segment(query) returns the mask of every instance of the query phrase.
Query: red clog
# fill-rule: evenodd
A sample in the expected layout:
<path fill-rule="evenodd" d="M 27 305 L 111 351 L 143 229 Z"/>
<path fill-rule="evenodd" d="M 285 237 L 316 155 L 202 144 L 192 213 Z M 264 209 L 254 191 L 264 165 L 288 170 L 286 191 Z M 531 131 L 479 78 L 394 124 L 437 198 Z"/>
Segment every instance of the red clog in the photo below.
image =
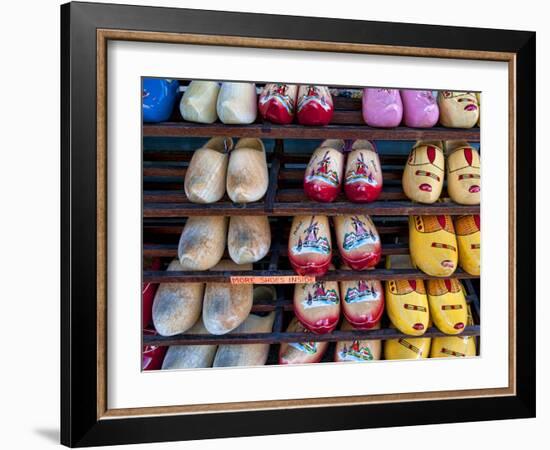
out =
<path fill-rule="evenodd" d="M 142 370 L 146 371 L 157 370 L 161 369 L 165 354 L 167 350 L 167 346 L 144 346 L 142 356 Z M 143 335 L 157 335 L 156 331 L 149 329 L 143 329 Z"/>
<path fill-rule="evenodd" d="M 352 326 L 357 329 L 372 329 L 380 320 L 383 313 L 385 304 L 383 284 L 378 280 L 359 280 L 357 281 L 344 281 L 340 283 L 340 293 L 342 301 L 342 309 L 345 317 Z M 347 265 L 341 268 L 347 271 Z"/>
<path fill-rule="evenodd" d="M 297 110 L 297 118 L 299 123 L 303 125 L 322 126 L 329 124 L 332 119 L 334 109 L 332 97 L 328 88 L 324 86 L 305 85 L 300 87 L 298 91 Z"/>
<path fill-rule="evenodd" d="M 359 203 L 372 202 L 378 199 L 383 187 L 383 181 L 382 170 L 378 155 L 372 142 L 365 140 L 358 140 L 353 143 L 352 149 L 347 158 L 346 169 L 344 179 L 344 188 L 346 196 L 350 201 Z"/>
<path fill-rule="evenodd" d="M 289 124 L 293 121 L 295 113 L 296 100 L 298 89 L 296 85 L 281 84 L 275 83 L 270 83 L 265 85 L 259 97 L 258 106 L 261 115 L 264 119 L 277 124 Z"/>
<path fill-rule="evenodd" d="M 320 281 L 315 283 L 303 284 L 296 284 L 295 287 L 293 301 L 295 315 L 302 324 L 311 331 L 317 334 L 329 333 L 335 329 L 338 323 L 340 316 L 340 302 L 337 282 L 326 282 Z"/>
<path fill-rule="evenodd" d="M 343 140 L 335 139 L 330 139 L 324 141 L 319 148 L 314 151 L 310 159 L 304 175 L 304 190 L 307 196 L 314 201 L 325 202 L 331 202 L 337 197 L 341 190 L 341 185 L 344 166 L 344 159 L 343 150 L 345 144 Z"/>
<path fill-rule="evenodd" d="M 376 266 L 380 260 L 382 251 L 380 238 L 374 224 L 368 215 L 349 215 L 347 216 L 334 216 L 335 229 L 340 256 L 345 264 L 355 270 L 364 270 Z"/>
<path fill-rule="evenodd" d="M 322 276 L 328 271 L 332 257 L 332 247 L 329 224 L 327 216 L 296 216 L 293 220 L 288 241 L 288 257 L 291 265 L 296 272 L 300 275 L 305 275 Z"/>

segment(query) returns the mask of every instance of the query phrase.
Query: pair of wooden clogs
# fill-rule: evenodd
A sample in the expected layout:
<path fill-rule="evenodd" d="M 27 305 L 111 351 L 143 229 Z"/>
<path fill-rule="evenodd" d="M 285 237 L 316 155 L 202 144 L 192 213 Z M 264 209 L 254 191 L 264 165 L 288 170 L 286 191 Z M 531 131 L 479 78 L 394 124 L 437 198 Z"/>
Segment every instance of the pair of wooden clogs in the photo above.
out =
<path fill-rule="evenodd" d="M 299 364 L 318 363 L 322 359 L 330 343 L 326 341 L 308 341 L 310 342 L 286 343 L 281 343 L 279 354 L 279 364 Z M 382 344 L 380 340 L 354 340 L 350 341 L 340 341 L 336 343 L 334 357 L 334 362 L 364 362 L 381 359 L 381 354 Z M 286 332 L 303 332 L 307 333 L 311 332 L 299 322 L 297 318 L 293 318 L 288 327 Z M 348 331 L 355 328 L 344 319 L 340 330 Z M 375 328 L 379 328 L 380 324 L 378 322 Z"/>
<path fill-rule="evenodd" d="M 233 139 L 226 137 L 213 137 L 204 146 L 194 152 L 185 175 L 184 187 L 187 198 L 192 202 L 206 204 L 215 202 L 221 199 L 226 191 L 230 199 L 236 203 L 248 203 L 260 200 L 266 193 L 268 186 L 268 175 L 265 148 L 261 140 L 256 138 L 242 138 L 233 147 Z"/>
<path fill-rule="evenodd" d="M 433 338 L 425 337 L 407 337 L 396 339 L 386 340 L 384 343 L 384 359 L 389 360 L 414 359 L 436 358 L 451 357 L 451 358 L 470 357 L 476 356 L 476 344 L 475 337 L 471 336 L 446 336 Z M 467 325 L 473 325 L 470 306 L 468 304 L 468 314 Z"/>
<path fill-rule="evenodd" d="M 445 161 L 443 147 L 447 153 L 447 187 L 450 198 L 456 203 L 470 205 L 480 204 L 480 160 L 479 153 L 465 141 L 446 141 L 444 147 L 442 141 L 418 141 L 411 151 L 404 169 L 402 181 L 403 189 L 408 198 L 415 201 L 428 204 L 436 202 L 442 193 L 445 170 Z"/>
<path fill-rule="evenodd" d="M 250 366 L 257 366 L 266 364 L 269 351 L 269 344 L 254 344 L 210 345 L 178 345 L 169 347 L 162 365 L 162 370 L 194 368 L 219 367 Z M 272 312 L 262 316 L 251 313 L 238 327 L 230 333 L 267 333 L 272 331 L 275 314 Z M 255 286 L 253 293 L 254 302 L 261 300 L 273 301 L 275 297 L 275 290 L 270 286 Z M 209 332 L 205 326 L 202 318 L 199 318 L 195 324 L 185 334 L 208 334 Z"/>
<path fill-rule="evenodd" d="M 260 94 L 258 104 L 260 113 L 264 119 L 277 124 L 289 124 L 293 122 L 295 115 L 299 124 L 312 126 L 319 125 L 321 126 L 329 124 L 332 118 L 334 110 L 332 97 L 328 88 L 324 86 L 308 85 L 299 86 L 291 84 L 267 83 Z"/>
<path fill-rule="evenodd" d="M 470 275 L 480 276 L 480 219 L 479 215 L 460 216 L 455 219 L 454 226 L 450 215 L 438 215 L 436 216 L 409 216 L 409 246 L 411 258 L 413 265 L 429 275 L 440 277 L 448 277 L 454 273 L 458 265 Z"/>
<path fill-rule="evenodd" d="M 458 279 L 430 279 L 426 281 L 419 279 L 406 280 L 396 279 L 386 282 L 386 306 L 388 315 L 392 323 L 403 333 L 415 336 L 423 335 L 427 329 L 431 318 L 439 330 L 446 334 L 461 334 L 467 322 L 467 313 L 465 293 L 462 285 Z M 386 264 L 388 269 L 404 269 L 411 268 L 411 263 L 407 255 L 393 255 L 388 257 Z"/>
<path fill-rule="evenodd" d="M 340 319 L 341 309 L 347 321 L 357 329 L 372 329 L 378 324 L 384 310 L 384 294 L 381 282 L 377 280 L 356 280 L 354 281 L 343 281 L 339 283 L 335 281 L 317 281 L 313 283 L 301 283 L 295 285 L 293 301 L 295 315 L 302 324 L 311 331 L 318 334 L 328 333 L 335 329 Z M 344 266 L 344 270 L 349 269 Z"/>
<path fill-rule="evenodd" d="M 440 113 L 438 104 L 434 96 L 432 91 L 428 90 L 370 88 L 363 89 L 362 108 L 363 118 L 366 124 L 373 127 L 390 128 L 397 127 L 403 121 L 406 126 L 417 128 L 429 128 L 434 126 L 438 121 Z"/>
<path fill-rule="evenodd" d="M 405 90 L 378 88 L 367 88 L 363 90 L 362 103 L 362 110 L 363 118 L 366 124 L 372 127 L 391 128 L 399 126 L 403 120 L 407 127 L 426 128 L 433 127 L 437 122 L 439 118 L 439 110 L 437 102 L 433 95 L 432 91 L 424 90 Z"/>
<path fill-rule="evenodd" d="M 180 113 L 185 121 L 213 124 L 218 118 L 225 124 L 250 124 L 254 122 L 257 116 L 256 87 L 254 83 L 233 82 L 201 81 L 195 80 L 190 83 L 181 99 L 180 106 Z"/>
<path fill-rule="evenodd" d="M 330 139 L 324 141 L 313 153 L 306 168 L 304 176 L 304 191 L 310 199 L 322 202 L 332 202 L 339 195 L 343 182 L 345 192 L 348 199 L 354 202 L 373 202 L 379 197 L 383 184 L 382 170 L 377 152 L 373 143 L 367 140 L 358 140 L 353 143 L 351 151 L 347 157 L 347 163 L 344 165 L 344 154 L 345 142 L 340 139 Z"/>
<path fill-rule="evenodd" d="M 227 240 L 228 253 L 232 260 L 237 264 L 253 263 L 259 261 L 268 253 L 271 243 L 271 234 L 268 216 L 233 216 L 229 218 L 222 216 L 193 216 L 188 217 L 180 237 L 178 248 L 178 258 L 183 270 L 208 270 L 217 265 L 223 256 Z"/>
<path fill-rule="evenodd" d="M 292 222 L 288 242 L 288 255 L 291 266 L 299 275 L 309 275 L 322 276 L 328 271 L 332 258 L 332 242 L 328 218 L 324 216 L 295 216 Z M 366 215 L 346 215 L 333 218 L 340 256 L 344 263 L 355 270 L 364 270 L 374 267 L 381 259 L 381 241 L 375 226 L 370 217 Z"/>
<path fill-rule="evenodd" d="M 155 295 L 152 310 L 152 317 L 154 326 L 158 333 L 164 336 L 171 336 L 185 332 L 195 324 L 202 312 L 202 319 L 207 330 L 212 334 L 226 334 L 239 326 L 246 318 L 251 311 L 253 300 L 252 284 L 208 283 L 189 282 L 183 283 L 169 282 L 160 284 Z M 252 270 L 252 264 L 238 265 L 228 260 L 223 260 L 211 269 L 217 271 L 227 271 Z M 167 271 L 183 271 L 184 269 L 178 260 L 173 260 L 168 267 Z"/>
<path fill-rule="evenodd" d="M 422 90 L 403 90 L 379 88 L 367 88 L 363 90 L 362 109 L 363 117 L 368 126 L 388 128 L 400 126 L 402 119 L 407 127 L 425 128 L 433 127 L 439 120 L 443 126 L 455 128 L 470 128 L 479 123 L 479 98 L 475 93 L 467 92 L 439 91 L 436 103 L 432 91 Z"/>

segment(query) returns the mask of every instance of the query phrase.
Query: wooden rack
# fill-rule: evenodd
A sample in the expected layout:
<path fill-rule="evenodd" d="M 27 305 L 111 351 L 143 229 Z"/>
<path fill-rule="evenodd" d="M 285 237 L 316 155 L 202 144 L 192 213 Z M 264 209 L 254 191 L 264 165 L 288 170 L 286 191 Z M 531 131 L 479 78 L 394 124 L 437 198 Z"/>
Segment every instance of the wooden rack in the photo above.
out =
<path fill-rule="evenodd" d="M 226 197 L 217 203 L 204 205 L 189 202 L 182 186 L 192 152 L 180 150 L 143 150 L 143 257 L 166 258 L 165 263 L 177 256 L 177 243 L 187 217 L 197 215 L 266 215 L 270 217 L 273 239 L 270 251 L 264 259 L 253 265 L 252 271 L 207 271 L 185 272 L 143 270 L 143 282 L 230 282 L 234 276 L 261 277 L 283 277 L 296 275 L 290 266 L 287 256 L 287 240 L 290 217 L 301 214 L 321 214 L 331 216 L 345 214 L 368 214 L 372 216 L 382 240 L 383 261 L 372 271 L 332 270 L 317 280 L 336 281 L 367 279 L 389 280 L 394 279 L 434 279 L 417 269 L 384 269 L 384 259 L 389 255 L 409 254 L 407 215 L 441 214 L 452 215 L 479 214 L 479 206 L 459 205 L 450 201 L 427 205 L 411 202 L 402 192 L 401 179 L 407 155 L 381 154 L 384 188 L 378 201 L 368 204 L 355 204 L 348 201 L 342 193 L 333 203 L 316 203 L 305 197 L 302 187 L 304 169 L 310 157 L 309 153 L 285 153 L 285 139 L 324 139 L 328 138 L 390 140 L 438 140 L 461 139 L 479 143 L 479 128 L 466 130 L 437 127 L 428 129 L 414 129 L 402 127 L 391 129 L 374 129 L 363 124 L 360 100 L 335 97 L 335 117 L 330 125 L 325 127 L 306 127 L 298 125 L 278 125 L 258 122 L 251 125 L 195 124 L 183 122 L 177 113 L 166 123 L 143 125 L 143 137 L 167 137 L 171 138 L 224 136 L 275 139 L 273 151 L 268 152 L 269 182 L 267 193 L 262 201 L 244 205 L 234 204 Z M 269 333 L 228 334 L 219 336 L 184 334 L 170 337 L 143 336 L 144 345 L 186 345 L 300 342 L 307 341 L 336 341 L 360 339 L 395 339 L 408 337 L 394 328 L 387 328 L 387 318 L 380 330 L 366 330 L 336 331 L 322 335 L 310 333 L 288 333 L 283 331 L 293 314 L 292 285 L 276 285 L 277 297 L 276 301 L 255 303 L 251 311 L 262 314 L 275 310 L 274 330 Z M 479 300 L 472 282 L 477 278 L 459 269 L 451 277 L 461 279 L 467 292 L 467 301 L 472 307 L 475 325 L 467 327 L 460 336 L 480 336 Z M 445 336 L 433 326 L 425 332 L 425 337 Z"/>

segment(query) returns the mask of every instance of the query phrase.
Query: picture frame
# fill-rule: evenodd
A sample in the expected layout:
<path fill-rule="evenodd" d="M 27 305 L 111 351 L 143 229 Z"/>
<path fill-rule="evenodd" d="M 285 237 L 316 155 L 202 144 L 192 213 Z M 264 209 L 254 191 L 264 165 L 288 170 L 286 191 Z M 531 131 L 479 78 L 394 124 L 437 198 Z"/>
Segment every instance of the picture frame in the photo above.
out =
<path fill-rule="evenodd" d="M 61 165 L 61 274 L 61 443 L 70 447 L 260 435 L 535 417 L 535 160 L 535 33 L 531 32 L 254 14 L 72 2 L 61 7 L 61 140 L 62 144 Z M 302 51 L 496 61 L 507 62 L 509 72 L 508 150 L 509 164 L 509 322 L 509 382 L 506 388 L 447 391 L 371 396 L 318 398 L 197 406 L 170 406 L 128 409 L 109 409 L 107 402 L 107 272 L 107 107 L 107 45 L 108 41 L 124 41 Z"/>

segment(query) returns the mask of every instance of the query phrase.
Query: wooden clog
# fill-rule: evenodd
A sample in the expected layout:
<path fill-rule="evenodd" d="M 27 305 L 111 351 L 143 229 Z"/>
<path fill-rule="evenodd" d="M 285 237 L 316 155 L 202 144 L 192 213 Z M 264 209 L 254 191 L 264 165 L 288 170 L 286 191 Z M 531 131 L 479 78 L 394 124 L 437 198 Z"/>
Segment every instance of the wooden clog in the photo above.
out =
<path fill-rule="evenodd" d="M 295 315 L 302 324 L 311 331 L 317 334 L 329 333 L 335 329 L 338 323 L 340 316 L 340 299 L 338 290 L 338 283 L 333 281 L 318 281 L 314 283 L 304 284 L 295 284 L 293 302 Z"/>
<path fill-rule="evenodd" d="M 328 125 L 332 119 L 334 109 L 332 97 L 329 90 L 326 86 L 307 85 L 299 86 L 297 102 L 297 118 L 299 123 L 303 125 L 320 126 Z"/>
<path fill-rule="evenodd" d="M 430 358 L 451 357 L 468 357 L 477 356 L 475 336 L 468 336 L 464 337 L 458 336 L 450 336 L 448 337 L 439 337 L 433 338 L 430 353 Z M 473 320 L 470 306 L 469 304 L 467 310 L 468 312 L 467 325 L 473 325 Z"/>
<path fill-rule="evenodd" d="M 233 147 L 233 142 L 231 138 L 223 137 L 213 137 L 204 146 L 194 152 L 185 175 L 184 187 L 187 198 L 192 202 L 205 204 L 217 202 L 224 196 L 226 187 L 226 176 L 228 161 L 228 151 Z"/>
<path fill-rule="evenodd" d="M 439 109 L 436 98 L 434 96 L 432 91 L 428 90 L 421 90 L 405 89 L 400 91 L 402 102 L 403 102 L 404 122 L 407 127 L 424 128 L 429 128 L 434 126 L 437 122 L 439 118 Z"/>
<path fill-rule="evenodd" d="M 290 124 L 294 119 L 296 104 L 296 100 L 298 89 L 297 85 L 273 83 L 267 83 L 260 94 L 258 102 L 258 108 L 262 117 L 271 122 L 279 124 Z"/>
<path fill-rule="evenodd" d="M 375 226 L 370 217 L 366 215 L 346 215 L 344 216 L 334 216 L 334 221 L 336 237 L 341 259 L 350 267 L 355 270 L 363 270 L 374 267 L 380 262 L 382 252 L 381 241 Z"/>
<path fill-rule="evenodd" d="M 461 204 L 476 205 L 480 203 L 480 160 L 479 153 L 465 141 L 447 141 L 445 146 L 447 153 L 447 177 L 448 191 L 449 195 L 454 202 Z"/>
<path fill-rule="evenodd" d="M 470 215 L 466 216 L 461 216 L 456 219 L 454 223 L 456 232 L 458 247 L 458 265 L 466 272 L 475 276 L 480 276 L 480 216 L 478 215 Z"/>
<path fill-rule="evenodd" d="M 230 153 L 229 162 L 227 172 L 227 193 L 230 199 L 236 203 L 248 203 L 260 200 L 266 193 L 268 186 L 268 174 L 265 148 L 261 140 L 256 138 L 241 138 L 236 144 L 234 149 Z"/>
<path fill-rule="evenodd" d="M 481 108 L 481 93 L 477 92 L 479 93 L 476 93 L 476 97 L 478 104 L 479 110 L 479 114 L 478 119 L 476 124 L 479 128 L 480 126 Z"/>
<path fill-rule="evenodd" d="M 445 170 L 445 163 L 442 149 L 443 145 L 441 141 L 418 141 L 412 149 L 404 169 L 402 180 L 403 189 L 407 197 L 412 200 L 417 202 L 431 204 L 438 200 L 442 190 L 443 186 Z"/>
<path fill-rule="evenodd" d="M 282 342 L 280 346 L 279 357 L 279 364 L 299 364 L 316 363 L 321 360 L 328 347 L 329 343 L 327 342 L 321 342 L 309 341 L 311 342 L 290 343 Z M 296 332 L 301 333 L 309 333 L 308 329 L 302 325 L 295 316 L 291 321 L 286 331 L 292 333 Z"/>
<path fill-rule="evenodd" d="M 220 87 L 220 83 L 216 81 L 200 81 L 196 80 L 190 82 L 180 102 L 180 112 L 184 120 L 192 122 L 209 124 L 214 123 L 217 119 L 216 105 Z"/>
<path fill-rule="evenodd" d="M 395 89 L 367 88 L 363 90 L 362 107 L 363 118 L 366 124 L 372 127 L 390 128 L 399 126 L 401 122 L 403 113 L 403 106 L 399 90 Z"/>
<path fill-rule="evenodd" d="M 152 308 L 153 302 L 156 292 L 158 288 L 158 283 L 142 283 L 142 328 L 147 328 L 151 324 L 152 318 Z M 161 267 L 161 262 L 160 258 L 144 258 L 143 266 L 143 270 L 159 270 Z"/>
<path fill-rule="evenodd" d="M 219 345 L 215 358 L 214 357 L 213 367 L 257 366 L 265 365 L 269 352 L 269 344 L 260 343 L 256 344 Z M 254 314 L 250 314 L 246 320 L 238 327 L 231 333 L 268 333 L 272 331 L 273 324 L 276 312 L 272 312 L 267 315 L 261 316 Z"/>
<path fill-rule="evenodd" d="M 382 283 L 378 280 L 358 280 L 354 281 L 340 281 L 340 295 L 343 313 L 348 322 L 356 329 L 372 329 L 380 320 L 384 310 L 385 301 Z M 341 270 L 349 270 L 349 266 L 343 266 Z"/>
<path fill-rule="evenodd" d="M 479 109 L 475 93 L 469 92 L 439 91 L 438 96 L 438 103 L 440 114 L 440 121 L 443 126 L 453 128 L 471 128 L 477 123 L 479 116 Z"/>
<path fill-rule="evenodd" d="M 431 279 L 427 281 L 428 302 L 430 307 L 430 315 L 436 327 L 445 334 L 459 334 L 463 331 L 467 321 L 467 307 L 463 288 L 460 282 L 456 279 Z"/>
<path fill-rule="evenodd" d="M 417 336 L 423 335 L 427 329 L 430 319 L 429 306 L 423 279 L 414 279 L 412 280 L 388 280 L 386 283 L 386 305 L 387 313 L 391 321 L 399 331 L 405 334 Z M 387 258 L 386 265 L 386 269 L 408 269 L 412 267 L 410 260 L 408 255 L 392 255 Z"/>
<path fill-rule="evenodd" d="M 384 343 L 384 359 L 389 360 L 416 359 L 424 359 L 429 357 L 432 338 L 413 338 L 407 337 L 403 338 L 386 340 Z"/>
<path fill-rule="evenodd" d="M 159 370 L 162 366 L 163 362 L 167 349 L 165 346 L 154 346 L 148 345 L 143 347 L 142 356 L 142 370 L 144 371 Z M 143 335 L 157 335 L 156 331 L 151 329 L 143 329 Z"/>
<path fill-rule="evenodd" d="M 344 181 L 344 188 L 346 196 L 350 201 L 359 203 L 375 201 L 379 196 L 382 190 L 383 184 L 382 170 L 378 155 L 372 142 L 367 140 L 356 140 L 352 147 L 352 151 L 348 154 L 347 159 Z"/>
<path fill-rule="evenodd" d="M 342 177 L 344 168 L 344 157 L 343 153 L 344 145 L 344 141 L 339 139 L 327 139 L 313 153 L 306 168 L 304 175 L 304 191 L 309 198 L 316 201 L 325 202 L 331 202 L 337 197 L 341 190 Z"/>
<path fill-rule="evenodd" d="M 327 272 L 332 258 L 332 246 L 328 218 L 325 216 L 296 216 L 293 220 L 288 241 L 288 257 L 291 265 L 296 272 L 300 275 L 307 275 L 322 276 Z"/>
<path fill-rule="evenodd" d="M 336 342 L 334 360 L 336 362 L 366 362 L 381 359 L 382 347 L 382 340 L 371 339 L 369 340 L 362 340 L 342 341 Z M 340 329 L 346 331 L 356 329 L 348 321 L 344 320 Z M 377 322 L 371 329 L 380 329 L 380 322 Z"/>
<path fill-rule="evenodd" d="M 152 316 L 154 325 L 159 334 L 165 336 L 171 336 L 185 332 L 195 324 L 201 314 L 204 288 L 204 283 L 161 283 L 156 293 L 153 304 L 152 311 Z M 166 271 L 183 271 L 182 267 L 178 260 L 174 259 L 168 267 Z"/>
<path fill-rule="evenodd" d="M 153 123 L 167 121 L 171 115 L 178 97 L 179 83 L 177 80 L 153 78 L 144 78 L 142 85 L 142 107 L 143 121 Z"/>
<path fill-rule="evenodd" d="M 206 368 L 211 367 L 217 350 L 217 345 L 176 345 L 168 347 L 162 366 L 162 370 L 186 369 L 199 368 Z M 199 319 L 192 328 L 188 330 L 186 334 L 208 334 L 201 317 Z"/>
<path fill-rule="evenodd" d="M 215 266 L 221 259 L 225 250 L 227 229 L 227 218 L 222 216 L 194 216 L 188 217 L 182 232 L 178 247 L 178 257 L 181 264 L 182 270 L 207 270 Z"/>
<path fill-rule="evenodd" d="M 435 216 L 409 216 L 409 244 L 411 259 L 414 266 L 431 276 L 440 277 L 447 277 L 453 274 L 456 269 L 458 257 L 456 237 L 452 220 L 450 216 L 442 215 Z"/>
<path fill-rule="evenodd" d="M 253 263 L 258 261 L 265 257 L 270 248 L 271 242 L 271 234 L 268 216 L 232 216 L 229 221 L 228 242 L 228 251 L 231 258 L 237 264 Z"/>
<path fill-rule="evenodd" d="M 251 124 L 256 120 L 257 112 L 257 100 L 256 87 L 254 83 L 231 82 L 223 82 L 217 100 L 217 115 L 224 124 Z"/>
<path fill-rule="evenodd" d="M 253 302 L 253 284 L 207 283 L 204 293 L 202 316 L 206 329 L 212 334 L 218 335 L 225 334 L 233 330 L 246 320 L 251 310 Z M 245 271 L 252 270 L 252 265 L 248 264 L 238 265 L 229 260 L 223 260 L 212 269 L 214 271 Z"/>
<path fill-rule="evenodd" d="M 455 357 L 471 357 L 476 356 L 476 349 L 475 338 L 472 336 L 463 337 L 455 336 L 451 336 L 447 337 L 441 337 L 433 338 L 432 341 L 430 353 L 430 358 Z"/>

